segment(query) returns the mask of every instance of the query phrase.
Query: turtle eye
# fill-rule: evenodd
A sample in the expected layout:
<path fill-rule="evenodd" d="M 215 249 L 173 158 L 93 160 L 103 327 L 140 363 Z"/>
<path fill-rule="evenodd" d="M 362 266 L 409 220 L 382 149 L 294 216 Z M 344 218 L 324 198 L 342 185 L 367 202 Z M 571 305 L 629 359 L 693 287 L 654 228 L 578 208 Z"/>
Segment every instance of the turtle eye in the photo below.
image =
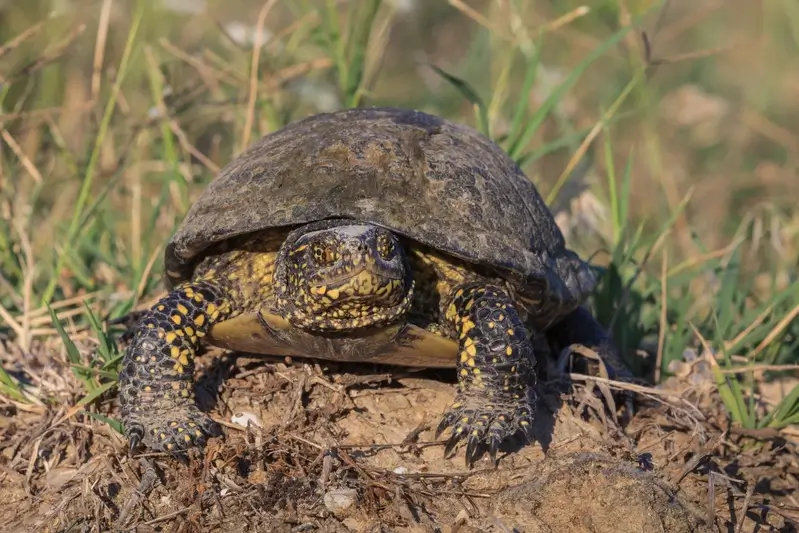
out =
<path fill-rule="evenodd" d="M 396 248 L 393 240 L 390 236 L 385 234 L 378 235 L 377 244 L 377 249 L 378 253 L 383 260 L 389 260 L 394 256 L 396 252 Z"/>
<path fill-rule="evenodd" d="M 319 266 L 329 266 L 336 262 L 337 255 L 332 248 L 321 243 L 314 243 L 311 248 L 311 251 L 314 263 Z"/>

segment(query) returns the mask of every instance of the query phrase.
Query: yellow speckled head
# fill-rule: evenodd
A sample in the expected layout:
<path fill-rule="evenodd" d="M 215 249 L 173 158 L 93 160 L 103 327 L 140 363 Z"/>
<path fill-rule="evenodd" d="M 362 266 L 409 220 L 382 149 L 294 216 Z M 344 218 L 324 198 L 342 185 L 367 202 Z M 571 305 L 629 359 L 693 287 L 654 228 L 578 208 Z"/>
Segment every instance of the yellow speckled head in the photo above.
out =
<path fill-rule="evenodd" d="M 393 233 L 382 227 L 339 220 L 312 223 L 290 233 L 280 250 L 274 283 L 278 307 L 283 315 L 296 326 L 317 331 L 343 331 L 361 327 L 380 325 L 393 321 L 408 310 L 413 298 L 413 282 L 401 243 Z"/>

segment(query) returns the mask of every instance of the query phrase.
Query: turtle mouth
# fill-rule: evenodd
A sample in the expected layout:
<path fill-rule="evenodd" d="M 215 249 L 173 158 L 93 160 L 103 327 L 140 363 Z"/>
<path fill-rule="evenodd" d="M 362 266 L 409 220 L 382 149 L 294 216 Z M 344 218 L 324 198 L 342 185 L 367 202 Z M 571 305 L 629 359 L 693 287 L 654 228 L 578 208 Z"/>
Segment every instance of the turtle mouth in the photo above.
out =
<path fill-rule="evenodd" d="M 330 308 L 338 306 L 344 303 L 369 303 L 373 305 L 389 307 L 400 303 L 405 295 L 405 281 L 403 276 L 395 271 L 364 267 L 356 271 L 334 276 L 309 284 L 307 293 L 324 308 Z"/>

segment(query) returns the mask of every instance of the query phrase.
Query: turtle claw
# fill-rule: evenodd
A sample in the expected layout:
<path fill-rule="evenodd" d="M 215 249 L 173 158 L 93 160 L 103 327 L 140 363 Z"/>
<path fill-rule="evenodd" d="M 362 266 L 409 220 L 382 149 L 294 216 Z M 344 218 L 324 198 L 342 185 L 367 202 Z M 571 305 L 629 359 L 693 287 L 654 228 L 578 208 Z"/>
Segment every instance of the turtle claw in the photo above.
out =
<path fill-rule="evenodd" d="M 531 432 L 533 413 L 532 409 L 525 404 L 518 406 L 490 403 L 471 399 L 474 407 L 464 408 L 465 401 L 457 401 L 442 418 L 436 432 L 436 440 L 447 427 L 452 427 L 452 433 L 445 445 L 444 456 L 448 457 L 462 439 L 466 439 L 465 460 L 468 469 L 487 448 L 487 450 L 494 464 L 501 444 L 518 432 L 522 432 L 529 442 L 533 436 Z"/>
<path fill-rule="evenodd" d="M 481 438 L 473 435 L 468 437 L 465 453 L 465 464 L 467 468 L 471 468 L 473 464 L 478 458 L 478 452 L 481 451 Z"/>
<path fill-rule="evenodd" d="M 436 430 L 434 438 L 438 440 L 443 432 L 455 422 L 459 418 L 460 414 L 460 410 L 449 410 L 442 418 Z M 457 435 L 454 431 L 452 437 L 448 440 L 447 448 L 449 448 L 451 442 L 455 439 L 455 442 L 451 445 L 455 446 L 454 445 L 457 441 Z M 445 455 L 449 453 L 449 452 L 445 450 Z"/>
<path fill-rule="evenodd" d="M 489 455 L 493 464 L 496 466 L 497 464 L 497 455 L 501 441 L 501 440 L 494 435 L 492 435 L 488 442 L 489 451 Z"/>
<path fill-rule="evenodd" d="M 129 442 L 129 454 L 132 455 L 135 453 L 143 439 L 144 431 L 143 427 L 139 424 L 135 424 L 131 427 L 126 430 Z"/>

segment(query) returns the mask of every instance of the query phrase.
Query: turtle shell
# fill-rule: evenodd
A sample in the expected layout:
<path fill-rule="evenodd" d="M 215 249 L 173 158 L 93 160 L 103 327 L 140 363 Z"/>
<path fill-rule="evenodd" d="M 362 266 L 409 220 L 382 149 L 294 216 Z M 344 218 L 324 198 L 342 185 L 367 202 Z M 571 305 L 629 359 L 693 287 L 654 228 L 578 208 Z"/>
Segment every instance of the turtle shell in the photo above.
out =
<path fill-rule="evenodd" d="M 234 159 L 214 179 L 192 207 L 165 249 L 166 282 L 170 286 L 190 278 L 194 264 L 209 246 L 238 235 L 301 224 L 328 218 L 351 218 L 381 225 L 399 234 L 472 263 L 493 267 L 520 288 L 536 285 L 538 294 L 564 313 L 578 305 L 595 285 L 594 274 L 582 260 L 565 246 L 564 237 L 532 182 L 500 147 L 475 130 L 420 111 L 389 108 L 361 108 L 311 116 L 266 135 Z"/>

